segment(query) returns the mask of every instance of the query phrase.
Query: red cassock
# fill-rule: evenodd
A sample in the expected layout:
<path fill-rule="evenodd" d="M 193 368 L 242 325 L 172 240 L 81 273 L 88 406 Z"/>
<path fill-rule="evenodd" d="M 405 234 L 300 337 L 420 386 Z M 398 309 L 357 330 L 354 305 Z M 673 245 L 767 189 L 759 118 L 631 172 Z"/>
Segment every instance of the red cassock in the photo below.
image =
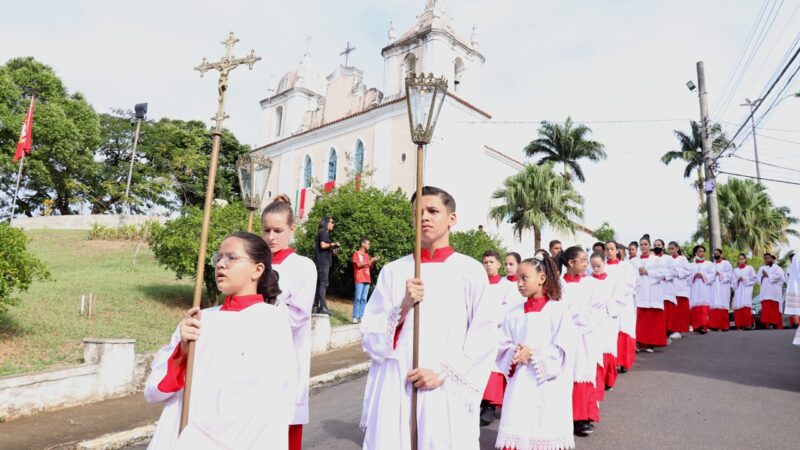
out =
<path fill-rule="evenodd" d="M 617 363 L 622 367 L 629 370 L 634 364 L 636 352 L 636 340 L 627 334 L 620 331 L 618 334 Z"/>
<path fill-rule="evenodd" d="M 752 311 L 751 307 L 745 307 L 734 310 L 734 316 L 735 326 L 739 329 L 752 327 L 754 323 L 754 319 L 752 315 Z"/>
<path fill-rule="evenodd" d="M 760 317 L 761 323 L 765 325 L 774 325 L 778 329 L 783 329 L 783 320 L 778 302 L 773 300 L 762 300 L 762 309 Z"/>
<path fill-rule="evenodd" d="M 668 322 L 668 328 L 670 332 L 688 333 L 691 320 L 691 312 L 688 298 L 679 296 L 677 298 L 677 305 L 672 306 L 671 315 Z"/>
<path fill-rule="evenodd" d="M 709 306 L 704 305 L 702 306 L 696 306 L 691 309 L 691 317 L 692 327 L 694 331 L 707 330 L 709 326 Z"/>
<path fill-rule="evenodd" d="M 654 346 L 658 347 L 667 345 L 666 334 L 666 317 L 663 309 L 653 308 L 640 308 L 637 308 L 637 327 L 636 332 L 637 336 L 636 341 L 643 345 Z"/>
<path fill-rule="evenodd" d="M 716 330 L 729 330 L 729 311 L 726 309 L 714 308 L 709 310 L 709 328 Z"/>

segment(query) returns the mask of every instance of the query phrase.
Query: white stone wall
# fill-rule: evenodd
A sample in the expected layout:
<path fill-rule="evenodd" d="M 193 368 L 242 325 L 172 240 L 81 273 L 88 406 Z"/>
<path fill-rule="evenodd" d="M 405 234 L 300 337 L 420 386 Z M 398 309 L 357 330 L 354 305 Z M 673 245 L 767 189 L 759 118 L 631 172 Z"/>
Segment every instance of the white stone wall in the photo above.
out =
<path fill-rule="evenodd" d="M 170 219 L 162 216 L 130 215 L 59 215 L 57 216 L 18 217 L 13 220 L 13 226 L 19 228 L 28 230 L 41 229 L 53 229 L 60 230 L 64 229 L 81 230 L 89 230 L 95 224 L 115 227 L 125 225 L 139 225 L 147 222 L 151 220 L 156 220 L 163 224 Z"/>

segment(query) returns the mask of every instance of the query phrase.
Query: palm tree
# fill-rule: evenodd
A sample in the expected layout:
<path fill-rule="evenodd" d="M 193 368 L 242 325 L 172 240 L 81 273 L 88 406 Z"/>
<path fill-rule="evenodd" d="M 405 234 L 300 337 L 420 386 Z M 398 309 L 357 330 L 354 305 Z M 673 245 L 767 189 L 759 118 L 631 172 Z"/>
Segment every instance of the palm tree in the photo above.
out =
<path fill-rule="evenodd" d="M 569 116 L 563 125 L 542 121 L 538 131 L 539 137 L 528 144 L 524 149 L 525 154 L 532 157 L 540 154 L 544 155 L 538 160 L 537 165 L 542 165 L 549 161 L 563 164 L 563 176 L 568 179 L 575 177 L 582 182 L 586 181 L 578 160 L 587 159 L 596 162 L 607 159 L 603 144 L 588 139 L 591 129 L 582 124 L 575 125 Z"/>
<path fill-rule="evenodd" d="M 790 208 L 783 206 L 775 206 L 764 186 L 751 180 L 730 179 L 727 183 L 718 185 L 718 197 L 720 213 L 720 224 L 723 243 L 739 249 L 746 249 L 756 256 L 768 251 L 772 251 L 778 244 L 788 244 L 788 236 L 800 236 L 796 230 L 791 228 L 799 222 L 798 218 L 791 216 Z M 694 238 L 699 241 L 707 232 L 707 218 L 703 217 L 699 222 Z"/>
<path fill-rule="evenodd" d="M 679 130 L 674 130 L 674 133 L 680 144 L 680 150 L 669 151 L 661 157 L 661 161 L 667 165 L 676 160 L 680 160 L 687 163 L 684 172 L 684 178 L 690 178 L 693 172 L 697 172 L 697 181 L 693 184 L 698 193 L 700 209 L 703 209 L 704 201 L 703 191 L 704 177 L 704 162 L 702 152 L 702 141 L 701 128 L 699 123 L 695 121 L 691 121 L 691 136 Z M 723 132 L 719 123 L 710 126 L 709 133 L 712 140 L 712 151 L 715 156 L 724 150 L 728 145 L 728 141 Z"/>
<path fill-rule="evenodd" d="M 533 229 L 535 249 L 540 249 L 542 229 L 546 225 L 558 231 L 574 233 L 578 226 L 575 221 L 583 216 L 582 205 L 584 200 L 574 189 L 570 181 L 553 172 L 553 162 L 546 162 L 542 165 L 528 164 L 518 173 L 507 178 L 501 187 L 493 193 L 492 198 L 502 200 L 502 204 L 491 208 L 488 216 L 497 223 L 504 221 L 511 223 L 515 234 L 521 239 L 524 231 Z"/>

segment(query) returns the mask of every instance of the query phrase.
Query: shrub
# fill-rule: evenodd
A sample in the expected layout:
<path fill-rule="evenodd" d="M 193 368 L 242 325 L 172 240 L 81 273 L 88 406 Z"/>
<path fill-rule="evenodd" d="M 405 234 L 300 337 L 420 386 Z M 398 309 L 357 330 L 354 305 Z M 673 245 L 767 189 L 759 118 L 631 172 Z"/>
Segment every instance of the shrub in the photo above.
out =
<path fill-rule="evenodd" d="M 142 224 L 136 225 L 123 225 L 115 227 L 94 223 L 89 232 L 89 240 L 131 240 L 148 242 L 154 233 L 158 231 L 162 226 L 157 220 L 151 220 Z"/>
<path fill-rule="evenodd" d="M 155 227 L 153 235 L 150 241 L 150 245 L 159 264 L 175 272 L 177 279 L 195 276 L 200 240 L 203 212 L 201 208 L 189 207 L 183 210 L 180 217 L 168 222 L 163 226 Z M 239 231 L 246 230 L 249 211 L 240 203 L 233 203 L 227 206 L 213 206 L 212 211 L 205 262 L 204 278 L 203 282 L 206 293 L 207 304 L 215 304 L 217 300 L 217 291 L 214 278 L 214 270 L 210 262 L 211 256 L 217 252 L 222 241 L 230 234 Z M 256 214 L 253 226 L 254 230 L 261 230 L 260 219 Z"/>
<path fill-rule="evenodd" d="M 354 182 L 348 182 L 317 198 L 307 220 L 301 224 L 296 234 L 295 247 L 298 252 L 313 259 L 316 234 L 321 218 L 328 215 L 334 218 L 335 228 L 331 235 L 332 240 L 341 244 L 341 251 L 334 256 L 334 263 L 330 273 L 330 291 L 342 295 L 350 295 L 354 288 L 353 274 L 351 260 L 353 252 L 357 250 L 362 237 L 367 237 L 371 242 L 371 255 L 380 257 L 373 270 L 373 281 L 378 271 L 388 262 L 409 254 L 413 251 L 414 236 L 410 201 L 401 190 L 387 191 L 371 187 L 364 187 L 356 193 Z"/>
<path fill-rule="evenodd" d="M 488 250 L 496 250 L 501 256 L 501 273 L 503 272 L 502 263 L 502 258 L 508 252 L 502 245 L 501 239 L 497 236 L 493 236 L 488 234 L 482 230 L 469 230 L 467 231 L 459 231 L 451 233 L 450 240 L 451 245 L 456 251 L 469 256 L 481 262 L 483 253 Z"/>
<path fill-rule="evenodd" d="M 32 255 L 26 248 L 28 238 L 22 230 L 13 228 L 6 223 L 0 223 L 0 313 L 5 312 L 9 306 L 16 304 L 20 301 L 16 294 L 27 291 L 34 279 L 49 279 L 50 275 L 44 263 Z"/>

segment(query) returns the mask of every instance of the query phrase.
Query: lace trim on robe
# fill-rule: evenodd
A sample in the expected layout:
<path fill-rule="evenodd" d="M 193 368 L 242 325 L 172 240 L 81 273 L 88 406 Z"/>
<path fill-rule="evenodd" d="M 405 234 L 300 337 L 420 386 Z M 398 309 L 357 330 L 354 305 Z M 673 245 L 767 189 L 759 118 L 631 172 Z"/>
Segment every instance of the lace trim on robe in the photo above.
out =
<path fill-rule="evenodd" d="M 473 412 L 474 407 L 478 405 L 484 389 L 473 385 L 464 377 L 446 363 L 443 363 L 435 372 L 442 382 L 444 386 L 451 386 L 455 388 L 450 390 L 455 396 L 464 402 L 467 407 L 469 412 Z"/>
<path fill-rule="evenodd" d="M 496 448 L 512 448 L 518 450 L 528 450 L 532 449 L 541 450 L 548 450 L 571 449 L 575 448 L 574 437 L 566 437 L 547 439 L 530 437 L 513 434 L 506 434 L 501 431 L 498 435 L 496 443 Z"/>

